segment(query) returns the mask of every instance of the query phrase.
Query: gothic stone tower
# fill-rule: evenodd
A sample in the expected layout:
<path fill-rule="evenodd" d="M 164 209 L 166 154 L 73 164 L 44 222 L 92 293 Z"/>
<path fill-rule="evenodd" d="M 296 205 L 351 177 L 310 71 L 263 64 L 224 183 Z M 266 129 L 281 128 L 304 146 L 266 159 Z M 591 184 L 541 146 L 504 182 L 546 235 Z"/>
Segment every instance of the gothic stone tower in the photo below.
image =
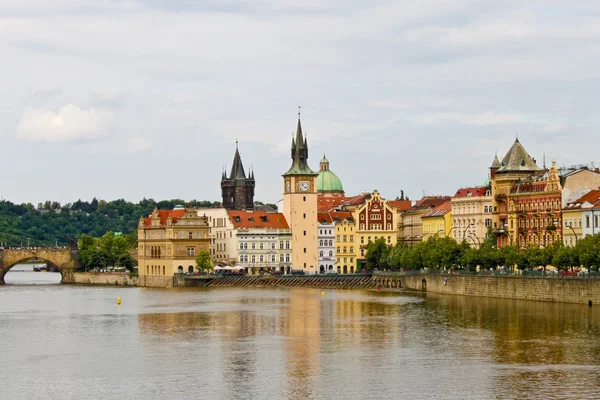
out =
<path fill-rule="evenodd" d="M 227 171 L 223 170 L 221 183 L 223 208 L 230 210 L 252 210 L 254 206 L 254 196 L 255 182 L 253 170 L 247 178 L 246 176 L 238 149 L 238 144 L 236 140 L 236 150 L 233 162 L 230 177 L 225 176 Z"/>
<path fill-rule="evenodd" d="M 317 181 L 318 173 L 311 170 L 307 162 L 308 152 L 307 138 L 303 136 L 299 114 L 296 134 L 292 141 L 291 152 L 292 164 L 289 170 L 283 175 L 284 181 L 284 215 L 292 231 L 292 269 L 302 269 L 308 274 L 316 273 L 318 268 L 317 217 Z"/>

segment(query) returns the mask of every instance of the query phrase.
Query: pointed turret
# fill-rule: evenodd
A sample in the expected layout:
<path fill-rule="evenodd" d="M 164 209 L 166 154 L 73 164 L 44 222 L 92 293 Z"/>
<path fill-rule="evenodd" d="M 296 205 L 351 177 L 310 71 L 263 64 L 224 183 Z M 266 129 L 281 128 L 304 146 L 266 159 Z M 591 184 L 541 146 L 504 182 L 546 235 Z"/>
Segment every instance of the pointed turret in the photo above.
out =
<path fill-rule="evenodd" d="M 501 166 L 500 162 L 498 158 L 497 152 L 496 151 L 495 156 L 492 165 L 491 164 L 490 169 L 494 169 L 497 170 Z"/>
<path fill-rule="evenodd" d="M 226 168 L 224 167 L 221 184 L 223 203 L 223 207 L 227 209 L 235 209 L 239 210 L 246 209 L 250 210 L 253 209 L 254 190 L 255 186 L 254 176 L 253 172 L 246 176 L 240 154 L 238 142 L 236 139 L 236 149 L 230 175 L 228 178 Z"/>
<path fill-rule="evenodd" d="M 541 170 L 536 164 L 534 159 L 530 156 L 517 138 L 503 159 L 500 166 L 497 170 L 498 173 L 513 172 L 536 172 Z"/>
<path fill-rule="evenodd" d="M 309 175 L 313 174 L 316 175 L 316 172 L 312 171 L 308 165 L 307 161 L 308 155 L 308 147 L 306 138 L 302 132 L 300 117 L 298 117 L 297 129 L 295 138 L 292 142 L 292 158 L 293 162 L 291 168 L 283 175 Z"/>
<path fill-rule="evenodd" d="M 236 140 L 236 151 L 235 153 L 230 176 L 229 179 L 241 180 L 245 180 L 247 178 L 246 177 L 241 159 L 240 153 L 239 152 L 238 143 Z"/>

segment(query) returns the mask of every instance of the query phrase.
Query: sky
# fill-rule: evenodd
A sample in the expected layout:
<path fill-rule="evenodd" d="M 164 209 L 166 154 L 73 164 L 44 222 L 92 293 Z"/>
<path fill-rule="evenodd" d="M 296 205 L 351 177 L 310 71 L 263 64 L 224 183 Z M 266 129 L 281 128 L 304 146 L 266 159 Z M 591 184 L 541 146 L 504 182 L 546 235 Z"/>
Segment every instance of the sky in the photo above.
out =
<path fill-rule="evenodd" d="M 138 201 L 142 198 L 220 200 L 221 168 L 231 168 L 237 138 L 246 171 L 252 164 L 257 182 L 255 201 L 275 202 L 282 198 L 282 174 L 290 167 L 290 146 L 300 104 L 302 125 L 309 142 L 309 163 L 316 171 L 324 153 L 349 196 L 376 189 L 386 198 L 395 199 L 402 191 L 413 200 L 425 195 L 453 195 L 458 188 L 483 184 L 496 151 L 501 158 L 517 137 L 540 166 L 544 157 L 561 165 L 600 163 L 597 107 L 600 87 L 600 1 L 513 0 L 495 1 L 457 0 L 404 1 L 400 0 L 252 0 L 1 0 L 0 5 L 0 197 L 17 203 L 53 200 L 64 203 L 95 198 Z"/>

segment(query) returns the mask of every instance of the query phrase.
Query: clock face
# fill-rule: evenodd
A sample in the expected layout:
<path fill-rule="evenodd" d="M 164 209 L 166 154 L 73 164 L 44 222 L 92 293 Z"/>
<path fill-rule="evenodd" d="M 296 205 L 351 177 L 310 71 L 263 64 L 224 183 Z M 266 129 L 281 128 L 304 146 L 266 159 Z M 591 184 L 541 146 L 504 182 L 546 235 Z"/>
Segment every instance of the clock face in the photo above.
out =
<path fill-rule="evenodd" d="M 305 192 L 308 191 L 309 187 L 309 182 L 305 181 L 301 181 L 300 183 L 299 181 L 299 188 L 301 192 Z"/>

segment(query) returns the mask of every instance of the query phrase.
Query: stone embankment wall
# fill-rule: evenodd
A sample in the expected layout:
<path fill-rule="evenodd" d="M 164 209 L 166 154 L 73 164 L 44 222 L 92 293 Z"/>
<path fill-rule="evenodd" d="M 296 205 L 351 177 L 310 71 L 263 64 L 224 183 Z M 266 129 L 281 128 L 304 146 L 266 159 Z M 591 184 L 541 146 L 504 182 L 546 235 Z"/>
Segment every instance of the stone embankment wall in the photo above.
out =
<path fill-rule="evenodd" d="M 318 276 L 282 276 L 266 277 L 244 276 L 230 276 L 217 278 L 207 282 L 206 286 L 215 287 L 229 287 L 233 286 L 256 287 L 306 287 L 340 289 L 354 289 L 381 288 L 396 289 L 401 288 L 399 280 L 393 277 L 380 277 L 365 275 L 350 275 L 330 276 L 324 275 Z"/>
<path fill-rule="evenodd" d="M 600 305 L 600 279 L 565 278 L 493 276 L 445 275 L 415 275 L 413 276 L 398 276 L 402 286 L 408 289 L 412 289 L 435 293 L 486 297 L 573 303 L 587 304 L 590 300 L 594 303 Z"/>
<path fill-rule="evenodd" d="M 138 277 L 133 276 L 133 277 L 126 273 L 103 273 L 81 272 L 73 272 L 68 277 L 63 274 L 63 278 L 62 283 L 73 284 L 107 285 L 134 286 L 139 286 Z"/>

